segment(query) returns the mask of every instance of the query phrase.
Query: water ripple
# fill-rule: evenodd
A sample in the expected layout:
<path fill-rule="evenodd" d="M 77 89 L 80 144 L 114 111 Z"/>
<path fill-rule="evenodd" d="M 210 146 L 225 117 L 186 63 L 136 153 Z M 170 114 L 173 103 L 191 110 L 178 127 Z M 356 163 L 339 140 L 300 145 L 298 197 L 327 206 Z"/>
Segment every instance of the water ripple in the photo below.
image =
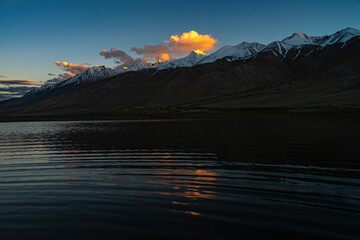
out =
<path fill-rule="evenodd" d="M 360 198 L 359 128 L 356 122 L 327 121 L 321 122 L 258 122 L 240 121 L 146 121 L 62 122 L 0 123 L 0 230 L 2 239 L 21 239 L 26 238 L 47 239 L 80 238 L 88 239 L 109 238 L 119 233 L 126 239 L 136 239 L 145 237 L 181 239 L 224 239 L 245 238 L 258 239 L 273 235 L 280 239 L 301 239 L 311 237 L 330 239 L 355 239 L 359 236 Z M 334 133 L 328 134 L 330 128 Z"/>

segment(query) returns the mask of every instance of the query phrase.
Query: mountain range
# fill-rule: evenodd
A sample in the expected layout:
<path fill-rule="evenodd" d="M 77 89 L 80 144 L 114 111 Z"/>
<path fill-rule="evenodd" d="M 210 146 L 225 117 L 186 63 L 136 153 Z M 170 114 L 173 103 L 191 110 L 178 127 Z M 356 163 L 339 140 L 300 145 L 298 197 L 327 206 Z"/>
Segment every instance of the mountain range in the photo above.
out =
<path fill-rule="evenodd" d="M 74 112 L 113 111 L 132 110 L 142 108 L 160 108 L 175 107 L 191 109 L 196 108 L 217 108 L 225 109 L 229 108 L 288 107 L 302 107 L 351 106 L 356 107 L 360 106 L 360 31 L 352 28 L 346 28 L 331 35 L 316 37 L 312 37 L 302 33 L 296 33 L 280 41 L 276 41 L 266 45 L 255 43 L 243 42 L 235 46 L 226 45 L 208 56 L 193 50 L 187 57 L 157 64 L 138 63 L 126 69 L 114 69 L 101 66 L 93 67 L 71 78 L 52 85 L 45 85 L 29 92 L 21 98 L 7 100 L 0 102 L 0 112 L 10 114 L 60 114 Z"/>

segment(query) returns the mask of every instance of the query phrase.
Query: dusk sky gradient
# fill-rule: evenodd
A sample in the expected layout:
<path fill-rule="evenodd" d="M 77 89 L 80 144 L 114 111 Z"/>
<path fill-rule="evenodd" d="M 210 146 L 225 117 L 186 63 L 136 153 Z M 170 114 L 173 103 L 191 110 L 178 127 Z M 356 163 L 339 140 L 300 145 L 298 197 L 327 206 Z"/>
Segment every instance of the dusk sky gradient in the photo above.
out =
<path fill-rule="evenodd" d="M 57 61 L 65 61 L 77 64 L 89 63 L 95 65 L 114 66 L 114 62 L 99 55 L 102 49 L 114 48 L 125 51 L 135 57 L 134 53 L 129 51 L 131 47 L 141 47 L 145 44 L 157 44 L 162 43 L 172 35 L 194 30 L 201 34 L 209 34 L 219 41 L 218 48 L 227 44 L 236 45 L 243 41 L 267 43 L 277 40 L 281 40 L 295 32 L 303 32 L 309 35 L 327 35 L 347 27 L 360 28 L 360 0 L 349 0 L 337 1 L 333 0 L 269 1 L 264 0 L 252 1 L 183 1 L 172 0 L 142 1 L 74 1 L 42 1 L 0 0 L 0 75 L 8 75 L 11 79 L 22 80 L 45 81 L 51 78 L 48 73 L 58 74 L 65 72 L 53 63 Z"/>

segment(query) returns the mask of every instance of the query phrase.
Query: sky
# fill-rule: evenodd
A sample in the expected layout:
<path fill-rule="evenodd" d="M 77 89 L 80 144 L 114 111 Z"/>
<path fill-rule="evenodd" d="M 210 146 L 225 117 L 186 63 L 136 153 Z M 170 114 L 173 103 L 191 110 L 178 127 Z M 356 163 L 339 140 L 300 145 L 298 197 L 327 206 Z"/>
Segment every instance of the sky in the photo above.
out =
<path fill-rule="evenodd" d="M 211 1 L 164 0 L 143 1 L 137 0 L 125 1 L 117 0 L 87 1 L 77 0 L 47 1 L 37 0 L 0 0 L 0 100 L 13 96 L 19 96 L 32 87 L 39 86 L 49 79 L 60 77 L 68 77 L 91 66 L 102 65 L 114 68 L 116 57 L 124 55 L 135 61 L 138 58 L 150 60 L 149 56 L 141 55 L 144 50 L 144 44 L 152 46 L 170 48 L 172 53 L 164 58 L 175 58 L 187 53 L 187 47 L 175 41 L 173 37 L 181 39 L 184 33 L 196 32 L 202 40 L 212 41 L 213 45 L 202 48 L 209 53 L 227 44 L 234 45 L 246 41 L 266 44 L 277 40 L 281 40 L 295 32 L 303 32 L 311 36 L 327 35 L 348 27 L 360 29 L 360 0 L 285 0 Z M 161 57 L 150 59 L 156 61 Z M 15 95 L 16 86 L 19 90 Z"/>

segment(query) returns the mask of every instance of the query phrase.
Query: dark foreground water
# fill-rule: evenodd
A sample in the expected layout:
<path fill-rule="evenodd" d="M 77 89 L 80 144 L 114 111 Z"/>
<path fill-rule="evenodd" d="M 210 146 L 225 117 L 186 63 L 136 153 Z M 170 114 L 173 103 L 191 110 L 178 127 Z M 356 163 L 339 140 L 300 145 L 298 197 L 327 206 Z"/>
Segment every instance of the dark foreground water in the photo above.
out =
<path fill-rule="evenodd" d="M 267 120 L 210 121 L 109 121 L 0 123 L 0 239 L 204 239 L 311 239 L 360 239 L 360 125 L 358 120 Z"/>

